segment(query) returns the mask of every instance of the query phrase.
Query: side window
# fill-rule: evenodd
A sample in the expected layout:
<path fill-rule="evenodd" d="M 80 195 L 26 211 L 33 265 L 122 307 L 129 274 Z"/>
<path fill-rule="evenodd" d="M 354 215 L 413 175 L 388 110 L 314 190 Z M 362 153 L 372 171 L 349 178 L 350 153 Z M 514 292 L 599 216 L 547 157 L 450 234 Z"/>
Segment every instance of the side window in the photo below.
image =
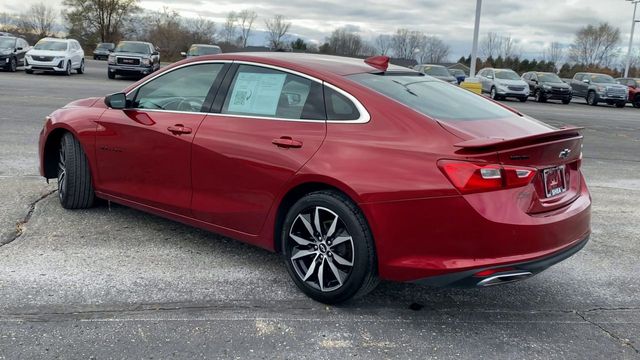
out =
<path fill-rule="evenodd" d="M 355 104 L 342 94 L 325 85 L 324 90 L 326 107 L 328 120 L 357 120 L 360 116 L 360 114 L 355 105 Z"/>
<path fill-rule="evenodd" d="M 326 117 L 323 100 L 322 85 L 314 81 L 299 76 L 276 70 L 250 65 L 240 65 L 235 75 L 226 97 L 222 110 L 222 114 L 240 115 L 292 119 L 307 119 L 324 121 Z"/>
<path fill-rule="evenodd" d="M 135 96 L 132 102 L 132 107 L 142 109 L 152 109 L 189 112 L 206 112 L 210 109 L 202 109 L 211 88 L 222 71 L 224 64 L 208 63 L 206 64 L 197 64 L 173 70 L 154 79 L 142 86 L 136 91 Z"/>
<path fill-rule="evenodd" d="M 584 76 L 584 74 L 576 74 L 574 78 L 574 79 L 578 81 L 582 81 Z"/>
<path fill-rule="evenodd" d="M 526 80 L 532 80 L 532 78 L 531 74 L 527 73 L 526 72 L 523 76 L 523 79 Z"/>

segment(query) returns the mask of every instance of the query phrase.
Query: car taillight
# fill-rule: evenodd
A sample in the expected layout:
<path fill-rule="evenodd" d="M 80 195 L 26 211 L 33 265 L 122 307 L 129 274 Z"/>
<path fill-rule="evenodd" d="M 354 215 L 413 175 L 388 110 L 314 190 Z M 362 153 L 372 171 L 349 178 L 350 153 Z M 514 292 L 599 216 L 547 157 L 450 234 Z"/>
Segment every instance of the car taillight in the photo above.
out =
<path fill-rule="evenodd" d="M 464 161 L 444 160 L 439 160 L 438 165 L 442 171 L 457 189 L 464 194 L 498 190 L 523 186 L 528 185 L 536 174 L 536 169 L 531 168 L 506 165 L 477 163 Z"/>

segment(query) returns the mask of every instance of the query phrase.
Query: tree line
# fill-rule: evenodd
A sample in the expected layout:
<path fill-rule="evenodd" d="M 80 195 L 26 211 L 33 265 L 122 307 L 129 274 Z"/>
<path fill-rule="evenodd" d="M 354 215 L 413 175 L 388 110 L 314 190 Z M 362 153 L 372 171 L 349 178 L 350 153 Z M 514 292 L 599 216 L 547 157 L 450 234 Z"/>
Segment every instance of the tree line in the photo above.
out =
<path fill-rule="evenodd" d="M 287 51 L 310 52 L 357 57 L 384 55 L 417 63 L 442 63 L 450 60 L 451 48 L 441 38 L 416 30 L 400 27 L 392 34 L 380 34 L 371 41 L 364 39 L 352 25 L 336 29 L 321 43 L 309 42 L 291 33 L 292 24 L 284 15 L 277 15 L 261 20 L 256 12 L 248 9 L 229 13 L 221 25 L 205 17 L 187 18 L 167 8 L 154 11 L 143 11 L 139 5 L 139 0 L 63 0 L 64 9 L 61 15 L 66 27 L 67 36 L 78 39 L 88 51 L 100 42 L 116 42 L 122 39 L 148 41 L 153 43 L 161 49 L 164 59 L 175 60 L 191 43 L 216 43 L 226 52 L 237 51 L 249 46 L 249 38 L 255 33 L 257 24 L 263 25 L 259 31 L 264 38 L 264 47 L 274 51 Z M 485 35 L 480 44 L 480 55 L 477 67 L 508 67 L 520 73 L 528 71 L 553 71 L 564 77 L 571 77 L 576 71 L 595 71 L 618 75 L 622 65 L 619 47 L 621 30 L 607 23 L 581 27 L 575 34 L 573 43 L 567 46 L 554 41 L 545 48 L 540 59 L 529 59 L 522 56 L 523 50 L 518 40 L 509 35 L 490 32 Z M 31 6 L 25 13 L 16 15 L 0 14 L 1 31 L 12 31 L 22 35 L 32 44 L 43 37 L 56 35 L 55 25 L 59 16 L 49 4 L 43 2 Z M 630 76 L 640 76 L 640 55 L 636 54 L 632 59 Z M 458 62 L 470 66 L 470 56 L 460 58 Z"/>

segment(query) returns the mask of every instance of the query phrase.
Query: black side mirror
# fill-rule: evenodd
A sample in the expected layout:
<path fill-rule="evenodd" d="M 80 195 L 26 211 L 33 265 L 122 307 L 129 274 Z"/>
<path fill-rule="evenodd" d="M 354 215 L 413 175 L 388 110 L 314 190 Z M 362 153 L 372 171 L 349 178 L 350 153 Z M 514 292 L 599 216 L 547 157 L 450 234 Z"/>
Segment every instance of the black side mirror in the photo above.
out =
<path fill-rule="evenodd" d="M 157 51 L 155 51 L 151 54 L 155 56 L 160 54 L 159 53 L 158 51 Z"/>
<path fill-rule="evenodd" d="M 23 50 L 23 47 L 18 47 L 17 46 L 16 51 L 20 51 Z"/>
<path fill-rule="evenodd" d="M 115 93 L 110 95 L 106 96 L 104 101 L 106 105 L 110 108 L 115 109 L 125 109 L 127 106 L 127 102 L 126 95 L 123 93 Z"/>

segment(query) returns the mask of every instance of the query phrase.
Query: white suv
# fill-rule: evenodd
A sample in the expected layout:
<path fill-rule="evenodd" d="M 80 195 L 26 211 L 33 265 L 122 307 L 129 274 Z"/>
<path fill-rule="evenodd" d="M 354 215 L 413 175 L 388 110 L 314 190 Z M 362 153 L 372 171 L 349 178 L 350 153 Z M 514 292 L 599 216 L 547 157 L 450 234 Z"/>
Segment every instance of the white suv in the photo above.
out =
<path fill-rule="evenodd" d="M 32 74 L 35 70 L 62 72 L 69 76 L 74 69 L 79 74 L 84 73 L 85 64 L 84 61 L 84 52 L 77 40 L 69 39 L 45 38 L 37 42 L 35 46 L 25 54 L 25 73 Z"/>

